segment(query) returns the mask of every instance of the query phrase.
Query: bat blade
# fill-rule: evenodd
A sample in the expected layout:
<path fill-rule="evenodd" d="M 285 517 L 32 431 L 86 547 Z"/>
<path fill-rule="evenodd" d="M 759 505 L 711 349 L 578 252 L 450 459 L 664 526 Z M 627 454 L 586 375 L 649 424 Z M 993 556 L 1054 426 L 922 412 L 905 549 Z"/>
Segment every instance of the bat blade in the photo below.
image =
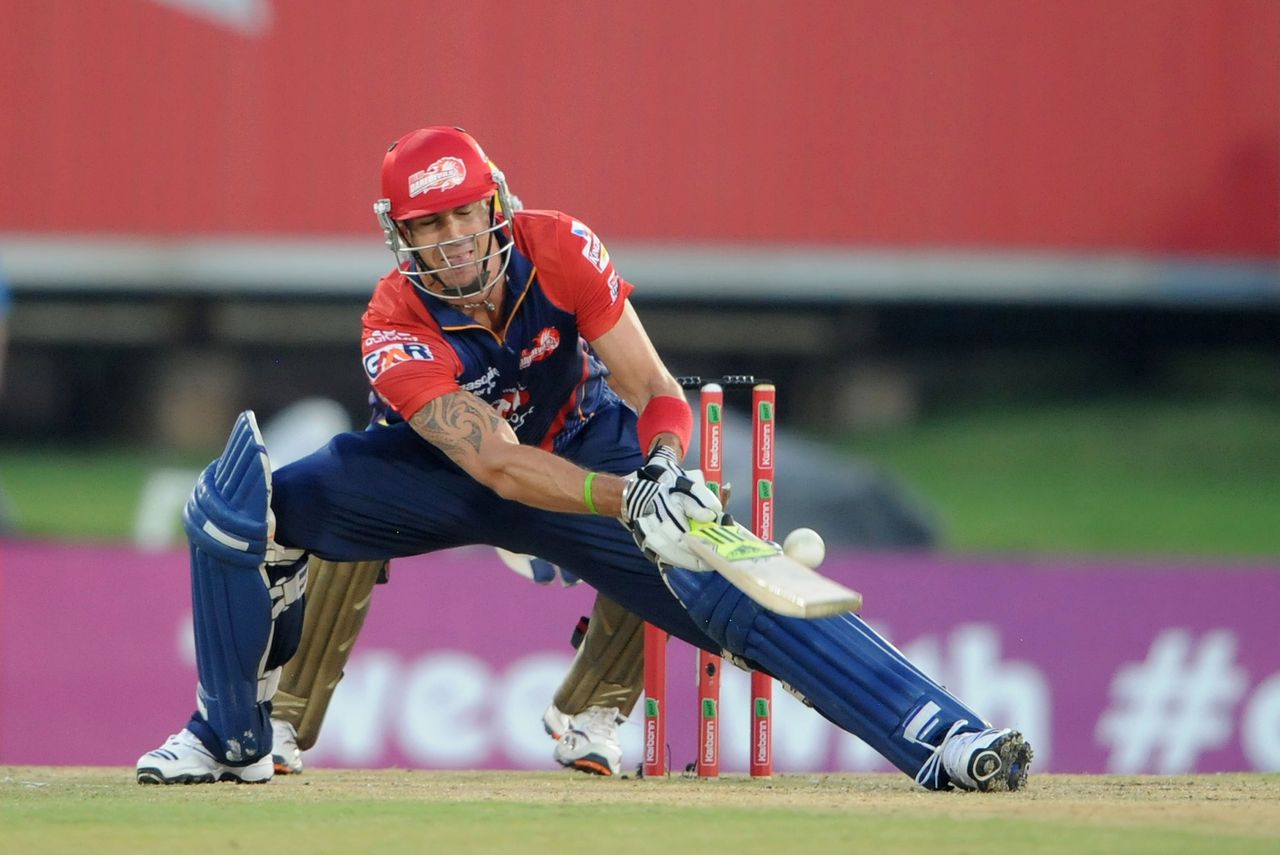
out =
<path fill-rule="evenodd" d="M 830 579 L 789 558 L 775 545 L 762 540 L 742 527 L 694 522 L 692 531 L 683 536 L 684 544 L 709 566 L 757 603 L 777 613 L 793 617 L 814 618 L 860 610 L 863 601 L 861 594 Z"/>

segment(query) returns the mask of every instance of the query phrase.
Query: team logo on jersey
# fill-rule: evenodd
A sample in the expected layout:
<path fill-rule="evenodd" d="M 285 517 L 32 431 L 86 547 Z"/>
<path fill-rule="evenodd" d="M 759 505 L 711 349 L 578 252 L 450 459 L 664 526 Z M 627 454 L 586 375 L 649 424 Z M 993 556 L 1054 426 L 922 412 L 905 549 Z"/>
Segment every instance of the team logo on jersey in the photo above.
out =
<path fill-rule="evenodd" d="M 435 190 L 443 191 L 462 184 L 466 177 L 466 166 L 460 158 L 448 156 L 437 160 L 424 170 L 416 172 L 409 176 L 408 185 L 410 198 Z"/>
<path fill-rule="evenodd" d="M 610 299 L 611 304 L 615 303 L 619 295 L 619 290 L 620 286 L 619 281 L 619 277 L 616 271 L 611 273 L 608 279 L 608 287 L 611 300 Z"/>
<path fill-rule="evenodd" d="M 364 368 L 368 377 L 373 380 L 389 369 L 399 364 L 410 361 L 432 361 L 434 357 L 429 347 L 425 344 L 418 342 L 399 342 L 385 345 L 365 355 L 363 359 Z"/>
<path fill-rule="evenodd" d="M 531 364 L 548 358 L 558 347 L 560 343 L 560 337 L 558 331 L 553 327 L 546 327 L 537 334 L 533 347 L 524 349 L 521 352 L 519 365 L 521 369 L 528 368 Z"/>
<path fill-rule="evenodd" d="M 599 272 L 603 273 L 610 263 L 609 253 L 600 240 L 587 226 L 579 221 L 574 220 L 571 227 L 572 233 L 583 239 L 584 243 L 582 254 Z"/>

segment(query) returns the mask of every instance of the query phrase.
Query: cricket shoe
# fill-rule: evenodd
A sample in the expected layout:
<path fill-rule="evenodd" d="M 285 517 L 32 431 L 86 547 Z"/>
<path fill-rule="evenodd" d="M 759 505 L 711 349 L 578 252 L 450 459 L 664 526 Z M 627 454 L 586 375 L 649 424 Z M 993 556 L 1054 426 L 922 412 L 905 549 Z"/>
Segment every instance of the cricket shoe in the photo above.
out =
<path fill-rule="evenodd" d="M 559 740 L 572 726 L 572 717 L 558 709 L 553 703 L 545 711 L 543 717 L 544 730 L 554 740 Z"/>
<path fill-rule="evenodd" d="M 186 784 L 230 781 L 240 783 L 263 783 L 271 779 L 273 772 L 272 757 L 265 756 L 247 765 L 231 766 L 219 762 L 190 730 L 184 728 L 181 732 L 170 736 L 162 746 L 143 755 L 137 762 L 136 777 L 140 784 Z"/>
<path fill-rule="evenodd" d="M 544 728 L 557 742 L 553 755 L 554 759 L 563 766 L 592 774 L 607 776 L 619 774 L 621 767 L 621 747 L 618 736 L 618 727 L 626 720 L 615 707 L 592 707 L 577 715 L 567 715 L 551 705 L 543 715 Z"/>
<path fill-rule="evenodd" d="M 291 723 L 279 719 L 271 718 L 273 737 L 272 758 L 275 775 L 302 774 L 303 768 L 302 752 L 297 743 L 297 731 Z"/>
<path fill-rule="evenodd" d="M 1009 728 L 997 729 L 989 728 L 978 732 L 950 733 L 941 746 L 941 766 L 952 784 L 962 789 L 986 792 L 1019 790 L 1025 786 L 1034 752 L 1020 733 Z"/>

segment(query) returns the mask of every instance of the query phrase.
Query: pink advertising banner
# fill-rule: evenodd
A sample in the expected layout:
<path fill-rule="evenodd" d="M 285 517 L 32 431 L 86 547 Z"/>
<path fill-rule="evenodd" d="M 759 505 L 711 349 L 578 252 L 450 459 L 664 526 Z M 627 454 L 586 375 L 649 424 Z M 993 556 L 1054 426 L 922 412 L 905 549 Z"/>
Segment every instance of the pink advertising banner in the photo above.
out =
<path fill-rule="evenodd" d="M 1280 636 L 1274 615 L 1280 602 L 1280 565 L 883 554 L 843 552 L 829 558 L 824 571 L 866 593 L 865 616 L 919 665 L 994 722 L 1017 724 L 1035 742 L 1040 769 L 1067 772 L 1163 773 L 1280 769 Z M 576 619 L 590 610 L 589 588 L 538 587 L 508 571 L 491 549 L 476 548 L 394 562 L 390 585 L 377 589 L 369 619 L 310 760 L 316 767 L 551 768 L 551 747 L 539 719 L 573 654 L 568 641 Z M 195 702 L 186 553 L 0 540 L 0 764 L 128 764 L 182 725 Z M 779 690 L 775 692 L 775 764 L 778 771 L 888 769 L 875 754 Z M 677 769 L 694 758 L 695 675 L 693 651 L 674 641 L 669 654 L 671 763 Z M 746 767 L 749 708 L 746 676 L 729 668 L 722 689 L 724 768 L 736 772 Z M 639 763 L 638 711 L 623 729 L 625 765 Z"/>

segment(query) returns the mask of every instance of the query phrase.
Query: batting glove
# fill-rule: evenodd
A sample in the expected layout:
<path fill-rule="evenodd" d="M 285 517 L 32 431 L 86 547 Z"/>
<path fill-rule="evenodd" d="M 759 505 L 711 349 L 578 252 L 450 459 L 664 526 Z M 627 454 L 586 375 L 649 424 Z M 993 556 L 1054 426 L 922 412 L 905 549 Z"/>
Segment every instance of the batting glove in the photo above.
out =
<path fill-rule="evenodd" d="M 700 471 L 681 469 L 673 451 L 665 447 L 659 447 L 652 452 L 643 467 L 630 477 L 624 489 L 621 519 L 631 532 L 637 544 L 648 558 L 660 567 L 675 566 L 704 571 L 710 569 L 683 545 L 682 535 L 690 530 L 689 519 L 707 522 L 717 521 L 723 511 L 721 502 L 707 486 Z"/>

